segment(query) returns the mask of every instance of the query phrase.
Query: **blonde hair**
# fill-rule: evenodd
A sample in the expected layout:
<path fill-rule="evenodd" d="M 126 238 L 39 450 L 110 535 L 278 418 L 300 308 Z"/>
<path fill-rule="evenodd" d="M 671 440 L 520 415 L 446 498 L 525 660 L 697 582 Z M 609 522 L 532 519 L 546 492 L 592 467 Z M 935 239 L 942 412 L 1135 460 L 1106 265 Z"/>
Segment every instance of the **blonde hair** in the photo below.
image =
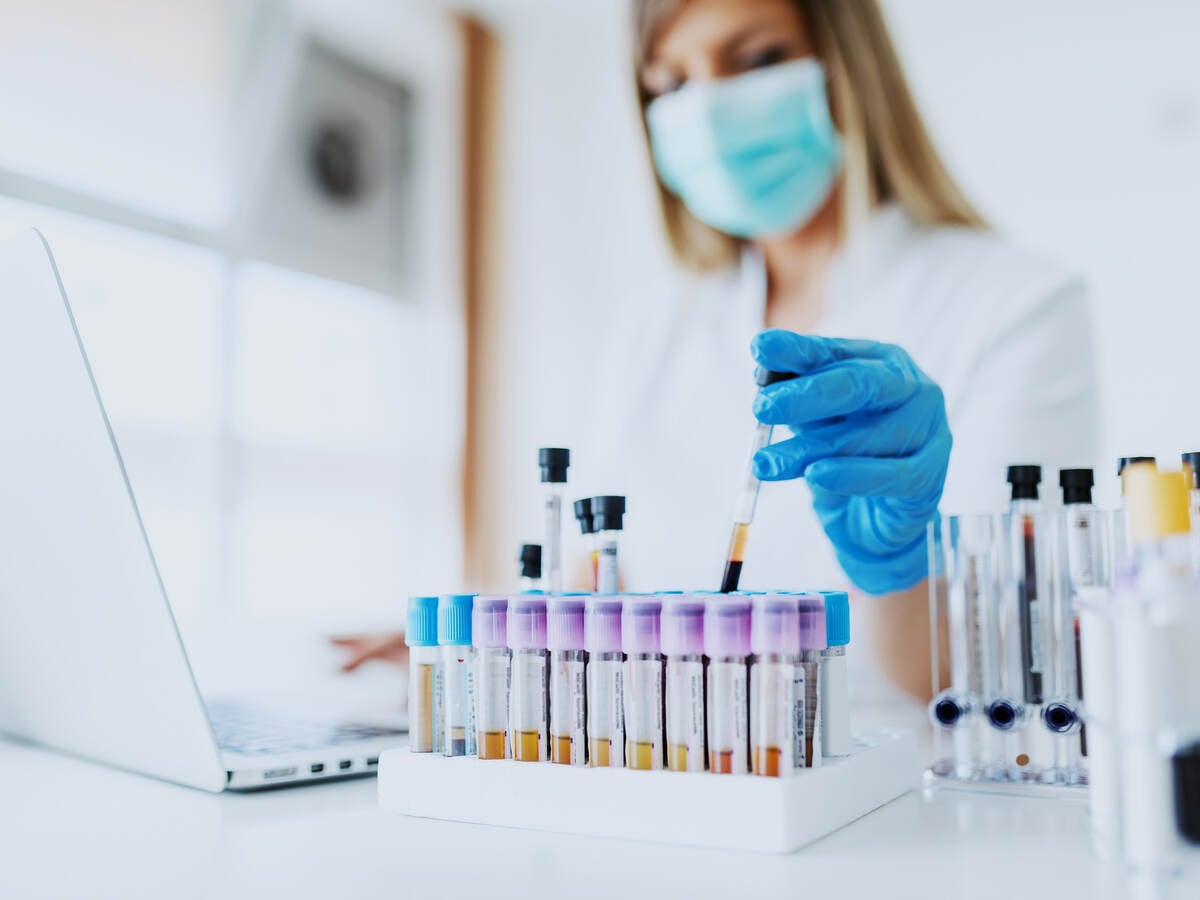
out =
<path fill-rule="evenodd" d="M 898 202 L 914 220 L 927 224 L 948 224 L 984 228 L 988 226 L 957 185 L 938 154 L 918 112 L 876 0 L 791 0 L 798 9 L 826 73 L 832 114 L 845 146 L 841 224 L 848 233 L 882 202 Z M 658 184 L 663 219 L 672 251 L 681 263 L 701 271 L 722 267 L 738 259 L 742 241 L 699 222 L 659 179 Z M 634 0 L 635 64 L 639 101 L 645 128 L 645 109 L 652 99 L 640 79 L 661 29 L 689 0 Z"/>

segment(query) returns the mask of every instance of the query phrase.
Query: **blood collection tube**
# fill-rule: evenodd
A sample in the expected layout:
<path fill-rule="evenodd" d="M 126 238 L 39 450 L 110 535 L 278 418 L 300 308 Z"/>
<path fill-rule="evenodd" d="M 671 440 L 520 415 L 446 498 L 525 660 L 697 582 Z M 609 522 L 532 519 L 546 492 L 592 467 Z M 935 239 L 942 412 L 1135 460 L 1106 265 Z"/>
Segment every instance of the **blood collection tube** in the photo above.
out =
<path fill-rule="evenodd" d="M 1023 714 L 1024 705 L 1016 698 L 1024 694 L 1017 634 L 1015 588 L 1005 593 L 1014 623 L 1006 630 L 1009 640 L 1001 647 L 1001 588 L 1009 589 L 1008 581 L 1001 582 L 1001 573 L 1006 571 L 1002 549 L 1007 547 L 1001 518 L 989 515 L 950 516 L 944 523 L 946 618 L 949 632 L 950 686 L 935 696 L 929 708 L 937 745 L 933 773 L 965 781 L 1005 776 L 1006 735 Z M 984 710 L 996 701 L 996 723 L 990 729 Z"/>
<path fill-rule="evenodd" d="M 441 651 L 443 698 L 443 751 L 446 756 L 476 756 L 476 728 L 474 720 L 473 686 L 472 613 L 474 594 L 443 595 L 438 602 L 438 641 Z"/>
<path fill-rule="evenodd" d="M 664 767 L 664 668 L 661 650 L 661 601 L 656 597 L 626 596 L 623 600 L 621 631 L 623 649 L 626 655 L 623 688 L 626 743 L 626 766 L 631 769 L 656 770 Z"/>
<path fill-rule="evenodd" d="M 586 670 L 587 707 L 588 761 L 591 767 L 623 767 L 625 756 L 623 698 L 622 602 L 619 597 L 593 596 L 585 600 L 584 643 L 588 658 Z"/>
<path fill-rule="evenodd" d="M 441 663 L 438 645 L 438 598 L 433 596 L 409 597 L 406 620 L 405 641 L 410 650 L 408 705 L 410 748 L 413 752 L 441 752 Z"/>
<path fill-rule="evenodd" d="M 1079 594 L 1100 589 L 1107 581 L 1104 554 L 1103 518 L 1091 501 L 1095 475 L 1091 469 L 1065 469 L 1060 471 L 1059 482 L 1063 492 L 1061 521 L 1063 536 L 1059 545 L 1064 549 L 1066 564 L 1063 568 L 1060 590 L 1054 593 L 1056 641 L 1056 681 L 1058 688 L 1055 699 L 1042 710 L 1043 723 L 1054 735 L 1073 736 L 1064 748 L 1063 741 L 1057 742 L 1056 755 L 1066 757 L 1055 760 L 1054 779 L 1077 783 L 1087 779 L 1082 759 L 1087 756 L 1087 734 L 1082 719 L 1083 686 L 1082 675 L 1082 635 L 1078 604 Z"/>
<path fill-rule="evenodd" d="M 666 720 L 668 768 L 674 771 L 704 771 L 705 765 L 704 647 L 703 634 L 705 602 L 699 597 L 688 595 L 663 596 L 661 620 L 661 647 L 666 659 Z"/>
<path fill-rule="evenodd" d="M 584 498 L 574 502 L 574 515 L 580 527 L 581 533 L 587 545 L 591 580 L 590 590 L 594 593 L 598 591 L 598 575 L 599 551 L 594 530 L 594 524 L 591 511 L 591 498 Z"/>
<path fill-rule="evenodd" d="M 822 737 L 820 733 L 820 689 L 822 677 L 821 665 L 822 653 L 827 647 L 826 615 L 823 596 L 819 594 L 802 594 L 797 597 L 799 606 L 800 646 L 801 660 L 805 675 L 805 719 L 804 766 L 810 768 L 817 766 L 822 762 Z"/>
<path fill-rule="evenodd" d="M 570 463 L 570 450 L 563 448 L 541 448 L 537 453 L 544 493 L 545 539 L 543 545 L 545 578 L 547 589 L 551 592 L 562 591 L 562 503 L 564 486 L 567 480 L 567 473 Z"/>
<path fill-rule="evenodd" d="M 1025 703 L 1030 706 L 1041 704 L 1044 699 L 1044 682 L 1048 667 L 1047 653 L 1049 648 L 1043 638 L 1043 623 L 1048 620 L 1042 604 L 1049 599 L 1039 596 L 1038 585 L 1039 581 L 1036 524 L 1035 516 L 1040 512 L 1039 487 L 1042 467 L 1034 465 L 1009 466 L 1007 479 L 1012 487 L 1011 513 L 1013 518 L 1014 540 L 1016 544 L 1017 580 L 1021 662 Z"/>
<path fill-rule="evenodd" d="M 509 728 L 512 759 L 520 761 L 546 761 L 549 757 L 548 675 L 547 626 L 546 599 L 532 594 L 509 597 L 507 616 L 507 641 L 511 654 L 511 675 L 509 701 Z"/>
<path fill-rule="evenodd" d="M 507 643 L 507 618 L 508 598 L 504 596 L 479 596 L 474 599 L 472 618 L 472 643 L 475 650 L 475 660 L 473 681 L 477 735 L 477 754 L 480 759 L 505 759 L 508 755 L 508 740 L 510 653 Z"/>
<path fill-rule="evenodd" d="M 580 595 L 552 596 L 547 600 L 547 644 L 550 656 L 550 734 L 552 763 L 582 766 L 587 762 L 586 716 L 586 675 L 584 633 L 585 601 Z"/>
<path fill-rule="evenodd" d="M 707 741 L 710 771 L 719 774 L 741 774 L 749 771 L 748 658 L 750 654 L 751 620 L 751 601 L 746 597 L 731 595 L 712 599 L 706 605 L 704 628 L 705 653 L 709 658 L 707 677 Z"/>
<path fill-rule="evenodd" d="M 623 517 L 626 512 L 626 498 L 622 496 L 599 496 L 591 498 L 591 512 L 594 531 L 597 535 L 598 553 L 596 592 L 603 594 L 616 594 L 619 589 L 619 565 L 618 550 L 620 534 L 623 528 Z"/>
<path fill-rule="evenodd" d="M 774 426 L 763 423 L 757 423 L 755 430 L 742 487 L 739 492 L 735 509 L 733 525 L 720 591 L 726 594 L 738 590 L 751 525 L 753 521 L 761 483 L 755 474 L 753 459 L 759 450 L 771 443 Z M 795 373 L 772 371 L 758 366 L 755 371 L 755 382 L 760 389 L 776 383 L 797 378 Z"/>
<path fill-rule="evenodd" d="M 848 757 L 852 749 L 852 741 L 849 708 L 848 675 L 846 651 L 850 638 L 850 612 L 848 594 L 843 591 L 821 591 L 824 601 L 826 638 L 828 646 L 822 650 L 819 677 L 819 712 L 822 758 Z"/>
<path fill-rule="evenodd" d="M 520 565 L 519 590 L 524 593 L 540 591 L 542 587 L 542 546 L 535 544 L 522 544 L 520 551 L 518 561 Z"/>
<path fill-rule="evenodd" d="M 754 655 L 750 668 L 750 733 L 752 770 L 755 775 L 777 777 L 790 775 L 805 765 L 806 728 L 805 701 L 805 673 L 800 650 L 799 597 L 787 594 L 770 594 L 756 598 L 752 605 L 751 622 L 751 649 Z"/>

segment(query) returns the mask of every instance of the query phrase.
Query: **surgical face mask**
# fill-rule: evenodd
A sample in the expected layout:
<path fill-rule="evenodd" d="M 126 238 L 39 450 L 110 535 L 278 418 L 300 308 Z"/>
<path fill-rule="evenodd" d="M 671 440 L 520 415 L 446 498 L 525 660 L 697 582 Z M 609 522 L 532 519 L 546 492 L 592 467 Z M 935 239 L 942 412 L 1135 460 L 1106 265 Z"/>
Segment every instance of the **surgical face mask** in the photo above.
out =
<path fill-rule="evenodd" d="M 714 81 L 686 84 L 675 92 L 658 97 L 648 105 L 646 116 L 654 160 L 659 176 L 667 188 L 679 196 L 693 216 L 722 232 L 746 239 L 789 233 L 807 222 L 828 196 L 841 164 L 841 140 L 834 127 L 827 102 L 823 67 L 813 59 L 802 59 Z"/>

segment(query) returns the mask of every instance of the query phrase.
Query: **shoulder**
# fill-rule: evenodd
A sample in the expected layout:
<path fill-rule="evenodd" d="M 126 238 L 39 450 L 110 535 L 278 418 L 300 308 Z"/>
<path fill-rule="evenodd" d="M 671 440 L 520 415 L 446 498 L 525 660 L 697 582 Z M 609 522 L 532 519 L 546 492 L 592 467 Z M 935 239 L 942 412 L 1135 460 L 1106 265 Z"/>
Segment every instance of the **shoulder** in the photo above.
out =
<path fill-rule="evenodd" d="M 927 307 L 930 314 L 969 320 L 993 334 L 1030 323 L 1056 307 L 1070 306 L 1086 317 L 1086 284 L 1078 274 L 1050 257 L 991 230 L 962 226 L 920 225 L 904 216 L 899 226 L 904 253 L 893 256 L 897 270 L 891 276 L 922 287 L 913 302 Z"/>

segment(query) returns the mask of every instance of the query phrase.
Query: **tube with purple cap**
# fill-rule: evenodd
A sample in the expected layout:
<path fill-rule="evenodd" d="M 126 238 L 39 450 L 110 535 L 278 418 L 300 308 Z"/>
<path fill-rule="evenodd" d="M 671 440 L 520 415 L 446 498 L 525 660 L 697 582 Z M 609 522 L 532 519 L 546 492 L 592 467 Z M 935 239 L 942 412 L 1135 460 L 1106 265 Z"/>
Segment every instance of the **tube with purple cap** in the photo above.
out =
<path fill-rule="evenodd" d="M 754 657 L 750 672 L 751 709 L 750 720 L 753 774 L 763 776 L 778 777 L 790 775 L 805 766 L 806 726 L 805 703 L 805 671 L 801 655 L 800 604 L 797 595 L 771 594 L 756 598 L 752 611 L 751 647 Z"/>
<path fill-rule="evenodd" d="M 623 654 L 621 636 L 622 599 L 615 596 L 593 596 L 586 599 L 584 615 L 584 645 L 588 658 L 586 670 L 588 755 L 589 765 L 593 767 L 625 767 L 623 699 Z"/>
<path fill-rule="evenodd" d="M 475 597 L 472 613 L 472 644 L 476 651 L 473 675 L 473 688 L 477 734 L 477 754 L 479 759 L 505 759 L 508 754 L 508 696 L 510 655 L 507 644 L 507 618 L 508 598 L 504 596 L 481 596 Z"/>
<path fill-rule="evenodd" d="M 576 595 L 552 596 L 547 602 L 547 644 L 550 656 L 550 725 L 551 759 L 554 763 L 581 766 L 586 765 L 586 706 L 584 624 L 585 604 L 583 597 Z"/>
<path fill-rule="evenodd" d="M 749 771 L 749 733 L 748 658 L 750 654 L 751 622 L 751 601 L 746 597 L 731 595 L 712 599 L 706 604 L 704 623 L 704 648 L 709 660 L 707 679 L 707 733 L 710 771 L 719 774 L 742 774 Z"/>
<path fill-rule="evenodd" d="M 661 602 L 658 598 L 626 596 L 623 601 L 621 632 L 623 649 L 626 655 L 623 697 L 626 734 L 626 764 L 631 769 L 662 769 L 664 765 L 664 723 L 663 719 L 664 671 L 660 637 Z"/>
<path fill-rule="evenodd" d="M 809 767 L 820 765 L 822 758 L 822 744 L 820 732 L 820 714 L 821 666 L 822 652 L 827 648 L 827 634 L 824 598 L 819 594 L 798 594 L 799 612 L 800 651 L 805 675 L 805 751 L 804 766 Z"/>
<path fill-rule="evenodd" d="M 666 728 L 668 768 L 674 771 L 705 771 L 705 731 L 703 641 L 705 600 L 690 594 L 665 598 L 661 616 L 661 649 L 666 658 Z"/>
<path fill-rule="evenodd" d="M 513 760 L 543 762 L 549 758 L 548 686 L 547 613 L 545 597 L 530 595 L 509 597 L 507 613 L 507 645 L 512 653 L 509 701 L 509 726 L 511 754 Z"/>

